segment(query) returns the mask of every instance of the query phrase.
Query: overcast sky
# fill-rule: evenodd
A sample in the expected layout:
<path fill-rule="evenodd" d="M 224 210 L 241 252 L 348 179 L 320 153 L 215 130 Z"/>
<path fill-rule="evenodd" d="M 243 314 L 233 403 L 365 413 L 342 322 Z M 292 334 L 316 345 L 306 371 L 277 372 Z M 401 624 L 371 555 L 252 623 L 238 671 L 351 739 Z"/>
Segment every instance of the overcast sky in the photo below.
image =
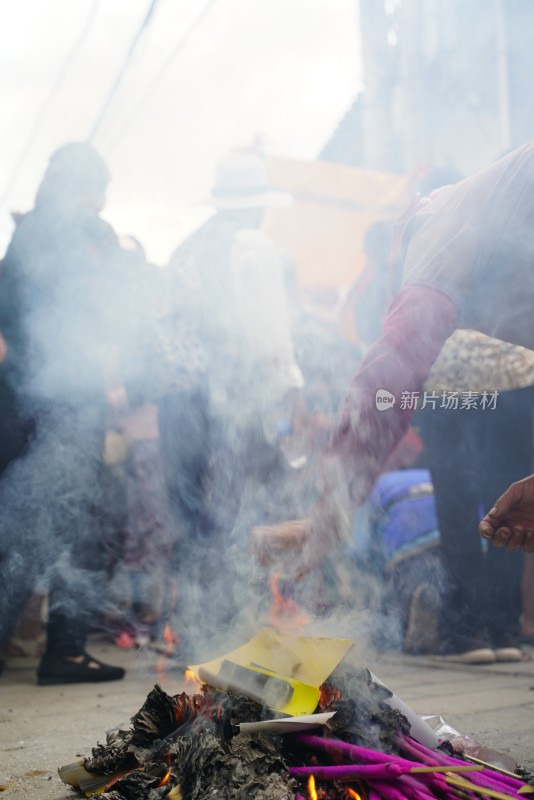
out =
<path fill-rule="evenodd" d="M 361 84 L 356 0 L 159 0 L 116 94 L 93 140 L 111 168 L 112 182 L 104 215 L 120 234 L 133 234 L 143 243 L 150 258 L 163 265 L 178 242 L 206 216 L 206 207 L 197 204 L 208 195 L 215 162 L 234 148 L 260 140 L 269 154 L 309 160 L 315 157 L 355 97 Z M 9 211 L 30 209 L 49 156 L 63 142 L 89 138 L 150 4 L 149 0 L 20 0 L 16 3 L 3 3 L 0 12 L 0 143 L 0 255 L 4 252 L 12 230 Z"/>

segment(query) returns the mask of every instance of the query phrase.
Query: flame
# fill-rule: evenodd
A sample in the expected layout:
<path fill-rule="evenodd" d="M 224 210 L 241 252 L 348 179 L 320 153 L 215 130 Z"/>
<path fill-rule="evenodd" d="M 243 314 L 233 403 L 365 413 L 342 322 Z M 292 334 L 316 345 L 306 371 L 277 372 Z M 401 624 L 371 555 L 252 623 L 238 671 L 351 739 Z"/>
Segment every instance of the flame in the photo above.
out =
<path fill-rule="evenodd" d="M 291 597 L 284 597 L 279 588 L 279 580 L 277 575 L 272 575 L 269 582 L 269 586 L 272 594 L 272 602 L 269 614 L 269 621 L 272 627 L 285 632 L 291 632 L 296 630 L 300 630 L 312 620 L 295 602 Z"/>
<path fill-rule="evenodd" d="M 185 680 L 189 687 L 196 693 L 197 693 L 199 689 L 203 686 L 202 682 L 198 680 L 193 671 L 187 668 L 184 673 Z"/>
<path fill-rule="evenodd" d="M 349 787 L 348 787 L 346 791 L 351 800 L 362 800 L 360 794 L 353 789 Z"/>
<path fill-rule="evenodd" d="M 166 775 L 163 777 L 158 787 L 159 788 L 164 786 L 169 782 L 170 776 L 170 771 L 167 771 Z"/>
<path fill-rule="evenodd" d="M 161 677 L 165 676 L 167 665 L 165 661 L 173 655 L 179 642 L 179 635 L 173 631 L 169 624 L 165 622 L 163 633 L 163 639 L 165 643 L 165 649 L 154 668 L 156 673 Z"/>
<path fill-rule="evenodd" d="M 164 639 L 167 644 L 169 651 L 173 652 L 175 645 L 179 644 L 179 635 L 173 631 L 167 622 L 164 627 Z"/>
<path fill-rule="evenodd" d="M 318 795 L 316 789 L 315 778 L 312 773 L 308 780 L 308 791 L 310 800 L 318 800 Z"/>

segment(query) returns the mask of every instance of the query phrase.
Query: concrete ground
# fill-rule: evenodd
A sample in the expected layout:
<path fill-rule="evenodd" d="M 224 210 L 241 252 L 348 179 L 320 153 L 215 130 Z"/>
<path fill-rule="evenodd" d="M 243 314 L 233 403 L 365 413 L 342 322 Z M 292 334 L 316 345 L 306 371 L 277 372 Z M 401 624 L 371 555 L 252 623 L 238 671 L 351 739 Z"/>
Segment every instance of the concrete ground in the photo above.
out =
<path fill-rule="evenodd" d="M 129 668 L 125 680 L 110 684 L 51 687 L 38 687 L 35 682 L 35 668 L 31 663 L 17 668 L 6 667 L 0 679 L 0 798 L 19 800 L 72 800 L 77 795 L 58 778 L 57 768 L 90 754 L 91 748 L 99 741 L 104 741 L 107 730 L 118 727 L 127 728 L 131 717 L 139 709 L 156 681 L 171 695 L 183 691 L 182 673 L 170 671 L 157 673 L 159 659 L 145 653 L 121 651 L 101 641 L 93 641 L 89 649 L 97 657 Z M 419 714 L 435 714 L 443 716 L 452 726 L 489 747 L 511 755 L 519 763 L 534 771 L 534 660 L 516 664 L 464 667 L 440 664 L 426 658 L 380 656 L 366 665 L 401 698 Z M 534 659 L 534 648 L 529 653 Z"/>

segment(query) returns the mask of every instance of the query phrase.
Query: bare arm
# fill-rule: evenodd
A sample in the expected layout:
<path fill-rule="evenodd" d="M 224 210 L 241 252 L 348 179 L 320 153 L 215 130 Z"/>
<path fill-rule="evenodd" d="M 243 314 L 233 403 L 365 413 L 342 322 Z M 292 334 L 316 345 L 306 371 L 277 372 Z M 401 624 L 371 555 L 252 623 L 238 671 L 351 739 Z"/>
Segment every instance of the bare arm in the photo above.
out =
<path fill-rule="evenodd" d="M 404 289 L 392 304 L 385 321 L 383 336 L 368 352 L 349 389 L 338 433 L 322 459 L 320 475 L 317 480 L 318 500 L 312 508 L 308 519 L 272 526 L 257 528 L 252 531 L 252 546 L 262 563 L 267 565 L 281 556 L 285 550 L 294 553 L 303 549 L 301 563 L 297 570 L 305 571 L 320 561 L 331 548 L 350 536 L 351 510 L 365 500 L 389 455 L 407 430 L 414 410 L 401 402 L 403 392 L 421 392 L 433 362 L 456 325 L 456 310 L 452 299 L 445 293 L 427 286 L 413 284 Z M 377 409 L 376 392 L 384 388 L 396 397 L 395 405 L 385 412 Z"/>

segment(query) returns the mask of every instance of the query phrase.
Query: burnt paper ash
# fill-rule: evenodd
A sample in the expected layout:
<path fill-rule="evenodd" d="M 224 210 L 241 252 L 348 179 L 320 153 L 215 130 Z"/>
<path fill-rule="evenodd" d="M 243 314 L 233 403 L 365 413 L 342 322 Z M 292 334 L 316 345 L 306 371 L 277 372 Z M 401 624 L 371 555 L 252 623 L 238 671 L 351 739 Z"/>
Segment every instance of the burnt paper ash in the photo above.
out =
<path fill-rule="evenodd" d="M 323 686 L 320 707 L 320 711 L 336 711 L 335 715 L 327 724 L 330 734 L 350 743 L 381 751 L 393 753 L 398 753 L 397 739 L 400 733 L 409 734 L 410 730 L 409 722 L 402 713 L 388 705 L 387 700 L 393 695 L 385 686 L 373 682 L 371 674 L 367 669 L 356 670 L 345 667 L 342 663 Z"/>
<path fill-rule="evenodd" d="M 277 736 L 262 731 L 240 733 L 242 723 L 259 721 L 279 716 L 249 698 L 205 687 L 200 694 L 168 696 L 156 685 L 140 710 L 132 719 L 132 730 L 109 734 L 106 746 L 98 745 L 80 769 L 80 762 L 60 769 L 62 780 L 89 796 L 92 791 L 105 800 L 205 800 L 206 796 L 230 800 L 296 800 L 304 794 L 315 794 L 323 800 L 351 800 L 355 795 L 370 796 L 373 791 L 388 800 L 450 797 L 459 800 L 482 793 L 508 800 L 518 796 L 522 776 L 496 771 L 490 765 L 474 766 L 444 745 L 434 751 L 409 736 L 409 721 L 388 703 L 396 697 L 368 671 L 342 663 L 321 688 L 320 702 L 314 712 L 335 711 L 334 716 L 309 734 L 302 729 Z M 477 771 L 475 775 L 453 774 Z M 300 718 L 296 725 L 308 724 Z"/>
<path fill-rule="evenodd" d="M 241 734 L 232 739 L 231 743 L 225 743 L 208 731 L 199 735 L 183 738 L 172 747 L 172 765 L 180 764 L 180 783 L 184 798 L 200 800 L 206 796 L 207 791 L 214 797 L 231 800 L 294 800 L 296 782 L 289 777 L 287 766 L 281 754 L 281 739 L 259 734 Z"/>
<path fill-rule="evenodd" d="M 180 729 L 189 727 L 201 714 L 210 712 L 212 704 L 204 695 L 190 696 L 184 693 L 173 697 L 166 694 L 157 684 L 150 692 L 141 708 L 131 719 L 131 728 L 127 731 L 122 730 L 110 732 L 107 736 L 105 745 L 99 744 L 92 750 L 92 757 L 85 759 L 84 766 L 88 771 L 110 775 L 123 770 L 133 768 L 149 759 L 155 747 Z"/>
<path fill-rule="evenodd" d="M 143 771 L 138 770 L 134 771 L 119 779 L 114 783 L 112 788 L 103 795 L 95 793 L 94 797 L 104 797 L 108 800 L 140 800 L 140 798 L 146 798 L 146 800 L 157 800 L 165 796 L 168 793 L 163 784 L 169 771 L 167 767 L 163 764 L 153 764 Z"/>
<path fill-rule="evenodd" d="M 89 772 L 110 777 L 101 797 L 106 800 L 201 800 L 208 794 L 226 800 L 287 800 L 295 797 L 297 784 L 289 771 L 290 767 L 308 765 L 312 754 L 289 737 L 258 733 L 240 734 L 240 723 L 271 719 L 277 715 L 247 697 L 224 692 L 204 689 L 201 694 L 168 696 L 157 684 L 132 720 L 131 730 L 108 733 L 106 744 L 95 747 L 84 765 Z M 328 723 L 329 735 L 351 743 L 382 751 L 396 752 L 395 739 L 409 728 L 407 720 L 386 703 L 391 694 L 387 688 L 374 682 L 369 671 L 340 666 L 321 689 L 321 698 L 317 711 L 336 711 L 335 716 Z"/>

